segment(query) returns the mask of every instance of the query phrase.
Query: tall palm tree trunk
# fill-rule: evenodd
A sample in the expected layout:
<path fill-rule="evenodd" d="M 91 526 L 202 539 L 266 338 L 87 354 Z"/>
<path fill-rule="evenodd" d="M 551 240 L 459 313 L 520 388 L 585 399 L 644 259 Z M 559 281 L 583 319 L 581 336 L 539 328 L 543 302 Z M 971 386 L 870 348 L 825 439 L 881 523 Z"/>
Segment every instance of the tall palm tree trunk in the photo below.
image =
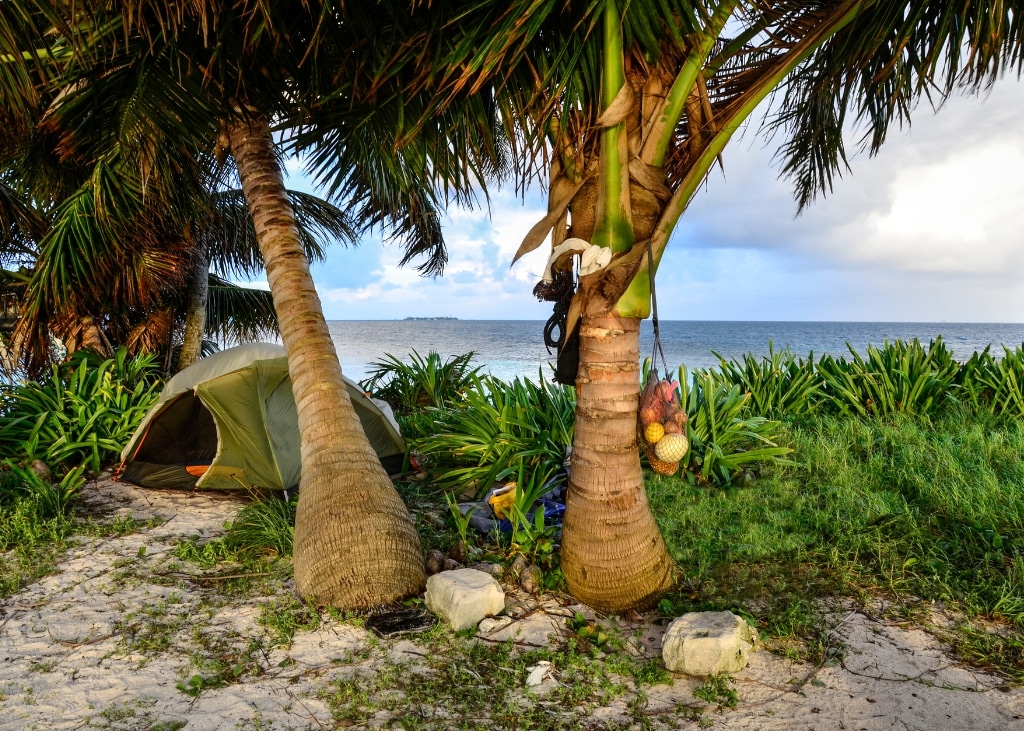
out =
<path fill-rule="evenodd" d="M 595 298 L 587 298 L 581 323 L 575 430 L 561 556 L 563 571 L 572 596 L 600 610 L 614 612 L 651 606 L 673 583 L 673 565 L 648 505 L 639 458 L 636 425 L 640 389 L 639 370 L 639 319 L 608 314 Z"/>
<path fill-rule="evenodd" d="M 349 399 L 338 359 L 300 242 L 292 208 L 288 200 L 268 125 L 260 118 L 252 118 L 229 125 L 230 144 L 262 254 L 287 356 L 299 418 L 302 472 L 294 542 L 295 585 L 299 596 L 351 610 L 387 603 L 420 591 L 425 581 L 422 552 L 412 519 L 368 442 Z"/>
<path fill-rule="evenodd" d="M 193 273 L 189 285 L 183 341 L 178 361 L 178 371 L 191 365 L 199 359 L 205 330 L 209 287 L 209 270 L 208 255 L 205 245 L 197 244 L 193 252 Z"/>

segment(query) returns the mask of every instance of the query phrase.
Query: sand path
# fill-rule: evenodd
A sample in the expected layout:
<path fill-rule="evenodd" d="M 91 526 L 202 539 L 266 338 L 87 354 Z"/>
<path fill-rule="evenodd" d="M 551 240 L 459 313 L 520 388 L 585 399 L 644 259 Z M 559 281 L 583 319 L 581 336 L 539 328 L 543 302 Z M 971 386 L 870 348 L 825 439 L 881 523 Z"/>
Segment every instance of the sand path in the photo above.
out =
<path fill-rule="evenodd" d="M 287 581 L 278 596 L 234 600 L 205 591 L 202 582 L 182 581 L 171 553 L 175 541 L 192 536 L 214 537 L 243 504 L 238 500 L 201 494 L 157 492 L 98 479 L 85 487 L 86 506 L 100 518 L 129 513 L 140 520 L 163 519 L 160 525 L 121 538 L 82 538 L 59 565 L 59 572 L 0 602 L 0 730 L 113 729 L 117 731 L 226 731 L 230 729 L 324 729 L 340 727 L 318 691 L 346 674 L 372 641 L 367 630 L 325 618 L 315 631 L 299 632 L 289 648 L 276 647 L 257 620 L 263 603 L 287 600 Z M 882 623 L 857 611 L 835 614 L 833 637 L 847 649 L 840 664 L 818 668 L 788 661 L 766 652 L 756 652 L 749 667 L 735 678 L 739 706 L 726 710 L 706 709 L 699 721 L 678 712 L 677 706 L 695 706 L 695 680 L 677 676 L 672 684 L 649 687 L 644 716 L 653 724 L 673 728 L 698 728 L 699 722 L 717 729 L 848 730 L 923 729 L 1024 730 L 1024 689 L 1006 688 L 1000 679 L 961 667 L 929 633 Z M 493 638 L 516 636 L 527 646 L 563 632 L 564 618 L 580 608 L 550 598 L 510 626 L 493 633 Z M 237 658 L 237 679 L 190 696 L 187 679 L 215 657 L 222 664 Z M 600 729 L 613 722 L 629 727 L 625 698 L 593 710 L 585 724 Z M 642 637 L 638 652 L 658 652 L 659 627 L 619 622 L 625 631 Z M 387 640 L 375 646 L 391 658 L 416 657 L 417 646 L 408 640 Z M 371 726 L 399 719 L 393 714 L 375 719 Z"/>

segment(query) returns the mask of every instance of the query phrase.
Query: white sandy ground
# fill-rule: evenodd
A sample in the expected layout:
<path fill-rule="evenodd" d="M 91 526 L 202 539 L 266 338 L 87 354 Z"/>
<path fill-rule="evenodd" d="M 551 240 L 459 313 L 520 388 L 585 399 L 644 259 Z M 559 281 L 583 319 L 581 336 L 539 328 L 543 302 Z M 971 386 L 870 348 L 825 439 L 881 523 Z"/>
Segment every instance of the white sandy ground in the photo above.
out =
<path fill-rule="evenodd" d="M 260 600 L 211 601 L 194 582 L 167 580 L 169 551 L 180 537 L 216 535 L 244 503 L 238 500 L 204 494 L 149 491 L 102 479 L 85 486 L 87 503 L 99 517 L 128 512 L 143 520 L 157 516 L 166 521 L 157 527 L 114 539 L 84 539 L 60 562 L 59 571 L 0 603 L 0 730 L 111 729 L 115 731 L 226 731 L 230 729 L 327 729 L 339 727 L 317 690 L 349 673 L 371 641 L 367 630 L 326 618 L 314 632 L 299 632 L 290 648 L 260 651 L 260 674 L 190 697 L 176 686 L 194 673 L 203 648 L 216 647 L 222 657 L 237 649 L 240 658 L 252 638 L 267 637 L 257 620 Z M 791 662 L 764 651 L 754 653 L 750 665 L 734 679 L 740 702 L 734 710 L 705 709 L 702 721 L 717 730 L 756 729 L 788 731 L 961 729 L 1001 731 L 1024 728 L 1024 688 L 1007 689 L 1000 679 L 965 668 L 950 658 L 930 634 L 880 622 L 856 610 L 833 615 L 835 645 L 846 647 L 840 663 L 819 668 Z M 532 603 L 520 594 L 518 621 L 492 632 L 488 639 L 515 637 L 526 647 L 546 642 L 563 631 L 565 617 L 580 609 L 554 598 Z M 673 728 L 698 728 L 698 722 L 675 711 L 678 706 L 695 706 L 696 680 L 677 675 L 672 684 L 649 687 L 645 715 Z M 126 652 L 123 632 L 147 611 L 167 623 L 179 616 L 200 618 L 183 624 L 168 649 L 146 654 Z M 627 636 L 637 636 L 636 652 L 652 655 L 660 651 L 660 626 L 617 620 Z M 596 728 L 612 721 L 628 723 L 624 697 L 607 707 L 594 709 L 589 719 Z M 393 659 L 413 659 L 423 654 L 412 640 L 395 639 L 378 646 Z M 559 680 L 557 667 L 538 690 L 536 702 L 543 702 L 544 689 Z M 375 725 L 396 720 L 395 713 L 374 719 Z"/>

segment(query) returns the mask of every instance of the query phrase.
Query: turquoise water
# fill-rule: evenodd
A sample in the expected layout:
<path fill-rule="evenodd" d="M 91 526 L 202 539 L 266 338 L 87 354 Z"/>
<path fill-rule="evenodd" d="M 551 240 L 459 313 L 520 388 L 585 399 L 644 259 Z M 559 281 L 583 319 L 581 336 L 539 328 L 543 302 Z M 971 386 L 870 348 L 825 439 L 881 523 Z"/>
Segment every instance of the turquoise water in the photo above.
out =
<path fill-rule="evenodd" d="M 669 366 L 708 367 L 718 363 L 713 351 L 731 359 L 749 352 L 766 355 L 770 338 L 778 350 L 788 345 L 797 355 L 847 354 L 847 341 L 862 353 L 868 343 L 879 345 L 885 340 L 920 338 L 924 343 L 941 334 L 957 358 L 962 360 L 990 345 L 1001 354 L 1000 344 L 1017 347 L 1024 343 L 1024 324 L 926 323 L 756 322 L 662 321 L 661 337 Z M 507 380 L 519 375 L 536 379 L 539 372 L 549 375 L 551 359 L 543 343 L 543 321 L 430 320 L 398 321 L 330 321 L 329 325 L 344 371 L 350 378 L 361 379 L 368 373 L 370 363 L 389 353 L 402 358 L 414 350 L 424 355 L 432 349 L 445 356 L 475 351 L 477 362 L 493 375 Z M 641 355 L 650 356 L 653 346 L 652 328 L 650 320 L 643 322 L 641 333 Z"/>

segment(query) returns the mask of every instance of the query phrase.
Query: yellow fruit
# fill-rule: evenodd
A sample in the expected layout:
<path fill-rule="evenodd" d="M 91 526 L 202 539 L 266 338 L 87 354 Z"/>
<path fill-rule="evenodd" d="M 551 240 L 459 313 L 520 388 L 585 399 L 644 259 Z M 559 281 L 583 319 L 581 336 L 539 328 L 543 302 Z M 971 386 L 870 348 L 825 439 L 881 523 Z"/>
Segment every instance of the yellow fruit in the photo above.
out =
<path fill-rule="evenodd" d="M 665 430 L 662 424 L 655 422 L 647 425 L 644 430 L 644 439 L 650 444 L 655 444 L 665 436 Z"/>
<path fill-rule="evenodd" d="M 652 469 L 659 474 L 669 476 L 673 475 L 678 471 L 679 463 L 673 463 L 665 462 L 657 458 L 655 454 L 655 448 L 645 444 L 643 450 Z"/>
<path fill-rule="evenodd" d="M 678 462 L 684 457 L 689 447 L 687 438 L 681 434 L 666 434 L 655 446 L 655 453 L 658 458 L 666 462 Z"/>

